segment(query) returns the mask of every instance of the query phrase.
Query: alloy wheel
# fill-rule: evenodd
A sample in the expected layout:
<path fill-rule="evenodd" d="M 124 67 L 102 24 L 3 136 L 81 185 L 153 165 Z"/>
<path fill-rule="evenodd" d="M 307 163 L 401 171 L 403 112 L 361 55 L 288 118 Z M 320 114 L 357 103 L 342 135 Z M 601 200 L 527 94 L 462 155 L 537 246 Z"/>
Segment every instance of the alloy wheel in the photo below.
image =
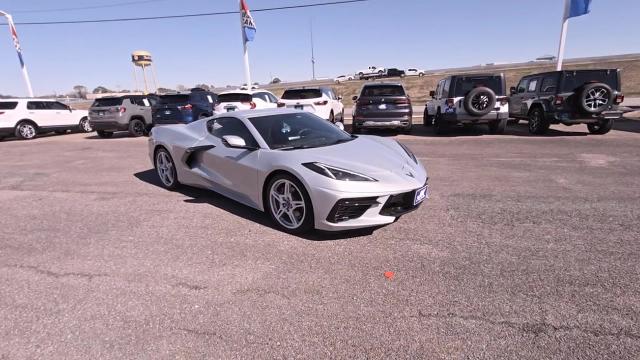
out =
<path fill-rule="evenodd" d="M 608 91 L 604 88 L 597 87 L 588 91 L 585 100 L 585 104 L 588 109 L 594 111 L 600 108 L 605 105 L 609 102 L 609 95 Z"/>
<path fill-rule="evenodd" d="M 93 131 L 93 128 L 92 128 L 88 119 L 85 118 L 81 120 L 80 125 L 81 130 L 87 133 Z"/>
<path fill-rule="evenodd" d="M 475 96 L 474 96 L 471 102 L 472 106 L 477 110 L 482 111 L 486 109 L 489 105 L 490 99 L 488 98 L 490 97 L 485 94 L 479 94 Z"/>
<path fill-rule="evenodd" d="M 164 185 L 168 187 L 172 187 L 175 182 L 174 169 L 174 165 L 172 160 L 167 152 L 162 150 L 157 153 L 156 158 L 156 168 L 160 179 Z"/>
<path fill-rule="evenodd" d="M 31 139 L 35 137 L 36 133 L 35 127 L 31 124 L 25 123 L 26 124 L 21 124 L 19 128 L 20 135 L 25 139 Z"/>
<path fill-rule="evenodd" d="M 306 213 L 306 206 L 303 195 L 297 185 L 286 179 L 280 179 L 272 184 L 269 194 L 270 207 L 272 214 L 278 223 L 287 229 L 294 230 L 300 227 L 304 221 Z"/>

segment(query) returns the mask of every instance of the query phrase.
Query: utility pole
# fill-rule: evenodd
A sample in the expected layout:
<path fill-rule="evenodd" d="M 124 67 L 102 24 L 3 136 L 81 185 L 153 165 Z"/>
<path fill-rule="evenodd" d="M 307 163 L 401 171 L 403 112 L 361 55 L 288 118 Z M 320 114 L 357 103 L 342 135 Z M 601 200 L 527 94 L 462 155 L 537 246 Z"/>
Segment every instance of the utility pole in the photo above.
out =
<path fill-rule="evenodd" d="M 312 74 L 312 79 L 314 80 L 316 79 L 315 66 L 314 46 L 313 29 L 313 23 L 311 19 L 310 24 L 310 30 L 311 50 L 311 54 Z"/>

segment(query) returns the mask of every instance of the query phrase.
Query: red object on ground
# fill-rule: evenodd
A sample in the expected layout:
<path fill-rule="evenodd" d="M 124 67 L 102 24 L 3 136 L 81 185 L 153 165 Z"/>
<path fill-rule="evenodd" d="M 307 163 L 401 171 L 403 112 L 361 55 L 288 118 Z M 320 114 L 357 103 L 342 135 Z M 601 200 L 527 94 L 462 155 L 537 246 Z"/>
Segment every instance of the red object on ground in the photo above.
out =
<path fill-rule="evenodd" d="M 395 274 L 393 273 L 395 272 L 388 271 L 384 273 L 384 275 L 387 279 L 392 280 Z"/>

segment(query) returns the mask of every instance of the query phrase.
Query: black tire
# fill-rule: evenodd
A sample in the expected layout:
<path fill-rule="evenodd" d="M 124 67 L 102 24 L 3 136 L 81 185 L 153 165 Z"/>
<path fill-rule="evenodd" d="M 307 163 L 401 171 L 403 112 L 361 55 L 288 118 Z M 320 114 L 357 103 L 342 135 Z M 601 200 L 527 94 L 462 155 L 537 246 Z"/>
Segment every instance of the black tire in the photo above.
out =
<path fill-rule="evenodd" d="M 91 126 L 88 118 L 87 117 L 83 117 L 80 121 L 78 127 L 80 132 L 83 133 L 88 133 L 93 132 L 93 128 Z"/>
<path fill-rule="evenodd" d="M 143 121 L 139 119 L 132 119 L 129 124 L 128 133 L 129 131 L 130 136 L 135 137 L 140 137 L 145 135 L 145 125 Z"/>
<path fill-rule="evenodd" d="M 504 134 L 507 125 L 508 119 L 502 119 L 498 120 L 492 121 L 488 123 L 489 129 L 490 134 Z"/>
<path fill-rule="evenodd" d="M 594 83 L 585 85 L 580 92 L 578 107 L 578 110 L 583 113 L 590 114 L 598 114 L 607 109 L 613 103 L 613 92 L 610 86 L 603 83 Z"/>
<path fill-rule="evenodd" d="M 492 111 L 495 107 L 496 103 L 496 95 L 494 91 L 489 88 L 485 87 L 478 87 L 471 90 L 465 97 L 463 101 L 464 108 L 469 115 L 476 116 L 483 116 L 487 114 Z"/>
<path fill-rule="evenodd" d="M 335 123 L 335 116 L 333 110 L 332 109 L 329 116 L 329 120 L 331 123 Z"/>
<path fill-rule="evenodd" d="M 530 111 L 529 116 L 528 126 L 530 134 L 540 135 L 545 134 L 548 130 L 550 126 L 549 121 L 545 117 L 543 110 L 539 107 L 536 107 Z"/>
<path fill-rule="evenodd" d="M 30 140 L 34 139 L 37 135 L 38 131 L 36 124 L 30 121 L 21 121 L 16 125 L 14 133 L 17 138 L 23 140 Z"/>
<path fill-rule="evenodd" d="M 606 134 L 611 131 L 612 128 L 614 123 L 614 119 L 604 119 L 606 120 L 601 120 L 597 123 L 587 124 L 588 129 L 591 134 L 599 135 L 603 135 Z"/>
<path fill-rule="evenodd" d="M 99 130 L 98 129 L 97 134 L 100 138 L 111 138 L 113 136 L 113 132 L 101 130 Z"/>
<path fill-rule="evenodd" d="M 449 125 L 443 117 L 440 111 L 438 111 L 435 116 L 434 119 L 433 126 L 433 130 L 436 135 L 445 135 L 449 133 Z"/>
<path fill-rule="evenodd" d="M 158 176 L 163 187 L 169 190 L 174 190 L 178 188 L 180 184 L 178 178 L 176 169 L 175 164 L 171 155 L 165 148 L 161 147 L 155 151 L 154 156 L 154 167 Z"/>
<path fill-rule="evenodd" d="M 263 197 L 265 202 L 265 210 L 269 215 L 276 226 L 279 230 L 292 234 L 297 235 L 306 233 L 310 231 L 314 228 L 314 221 L 313 206 L 309 195 L 305 187 L 298 179 L 291 175 L 285 173 L 281 173 L 274 176 L 269 182 L 266 188 L 266 192 Z M 293 190 L 290 194 L 293 201 L 299 201 L 302 199 L 304 202 L 304 211 L 300 221 L 300 225 L 294 228 L 285 226 L 282 221 L 277 218 L 274 210 L 272 207 L 272 201 L 271 194 L 272 190 L 277 190 L 273 188 L 280 186 L 278 182 L 289 182 L 295 185 L 298 194 L 294 195 Z M 293 215 L 294 217 L 300 213 L 293 208 L 289 210 Z"/>
<path fill-rule="evenodd" d="M 426 127 L 432 126 L 433 124 L 433 119 L 434 117 L 428 114 L 428 109 L 425 107 L 423 118 L 423 125 Z"/>
<path fill-rule="evenodd" d="M 419 73 L 418 75 L 419 77 L 423 77 L 426 75 L 423 73 Z"/>

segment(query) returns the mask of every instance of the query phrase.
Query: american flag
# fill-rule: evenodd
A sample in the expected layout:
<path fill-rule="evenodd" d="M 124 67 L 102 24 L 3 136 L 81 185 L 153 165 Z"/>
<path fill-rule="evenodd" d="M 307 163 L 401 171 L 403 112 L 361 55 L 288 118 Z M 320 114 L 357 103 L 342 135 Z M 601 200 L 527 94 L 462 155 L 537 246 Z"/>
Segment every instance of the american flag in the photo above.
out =
<path fill-rule="evenodd" d="M 22 56 L 22 51 L 15 26 L 12 20 L 10 18 L 9 22 L 9 26 L 12 38 L 13 38 L 14 45 L 17 51 L 17 52 L 21 66 L 24 70 L 25 65 Z"/>

